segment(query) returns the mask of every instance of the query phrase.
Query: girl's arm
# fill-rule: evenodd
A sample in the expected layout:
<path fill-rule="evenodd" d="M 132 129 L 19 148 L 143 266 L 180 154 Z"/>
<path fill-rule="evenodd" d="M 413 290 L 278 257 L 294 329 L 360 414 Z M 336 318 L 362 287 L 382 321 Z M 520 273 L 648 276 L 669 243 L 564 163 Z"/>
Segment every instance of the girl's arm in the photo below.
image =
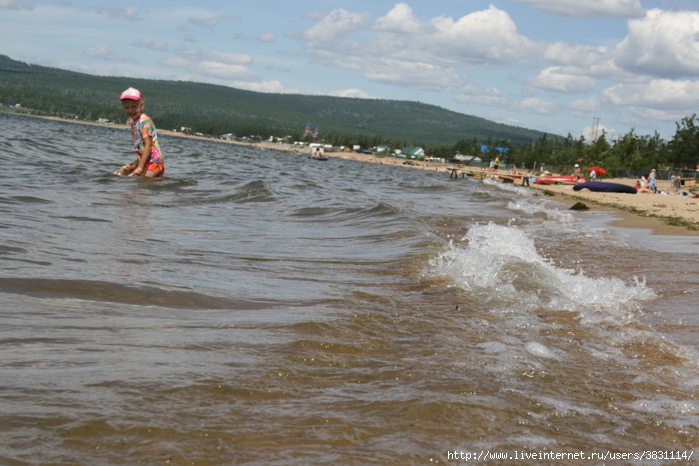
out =
<path fill-rule="evenodd" d="M 150 137 L 144 138 L 145 145 L 143 153 L 140 162 L 130 175 L 130 176 L 143 174 L 146 165 L 150 159 L 150 157 L 153 145 L 152 137 L 148 136 Z"/>

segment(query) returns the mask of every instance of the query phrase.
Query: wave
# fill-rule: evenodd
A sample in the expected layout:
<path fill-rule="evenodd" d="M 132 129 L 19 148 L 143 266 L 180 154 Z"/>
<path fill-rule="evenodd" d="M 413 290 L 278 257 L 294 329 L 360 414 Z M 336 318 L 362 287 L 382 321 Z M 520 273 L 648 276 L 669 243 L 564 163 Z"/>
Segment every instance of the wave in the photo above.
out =
<path fill-rule="evenodd" d="M 44 298 L 75 299 L 132 305 L 153 306 L 176 309 L 207 310 L 261 310 L 279 307 L 289 304 L 268 300 L 213 296 L 196 292 L 167 289 L 151 286 L 128 286 L 109 282 L 84 280 L 28 278 L 12 278 L 0 277 L 0 292 Z"/>
<path fill-rule="evenodd" d="M 532 239 L 517 227 L 496 225 L 492 222 L 486 225 L 474 225 L 463 239 L 467 246 L 465 250 L 452 244 L 450 248 L 431 261 L 432 272 L 449 278 L 456 287 L 505 303 L 519 303 L 533 308 L 538 307 L 575 310 L 581 307 L 613 309 L 626 311 L 635 308 L 635 302 L 656 299 L 656 293 L 637 278 L 630 285 L 617 278 L 590 278 L 581 273 L 557 267 L 539 255 Z"/>

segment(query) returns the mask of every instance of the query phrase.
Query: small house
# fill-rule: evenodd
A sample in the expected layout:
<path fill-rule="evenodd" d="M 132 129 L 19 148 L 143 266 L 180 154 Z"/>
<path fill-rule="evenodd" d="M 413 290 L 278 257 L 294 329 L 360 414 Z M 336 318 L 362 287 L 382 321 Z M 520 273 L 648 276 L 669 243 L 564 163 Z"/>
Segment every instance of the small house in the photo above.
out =
<path fill-rule="evenodd" d="M 425 152 L 422 148 L 418 147 L 414 147 L 408 148 L 404 147 L 401 152 L 406 158 L 422 160 L 425 156 Z"/>

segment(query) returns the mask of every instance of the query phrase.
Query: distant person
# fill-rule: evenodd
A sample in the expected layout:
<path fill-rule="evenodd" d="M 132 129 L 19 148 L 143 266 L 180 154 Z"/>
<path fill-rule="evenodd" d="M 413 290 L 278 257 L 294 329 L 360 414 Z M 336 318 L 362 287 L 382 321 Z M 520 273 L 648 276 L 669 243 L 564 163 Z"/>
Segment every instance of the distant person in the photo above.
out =
<path fill-rule="evenodd" d="M 523 186 L 530 186 L 530 175 L 525 173 L 522 177 L 521 184 Z"/>
<path fill-rule="evenodd" d="M 650 190 L 654 193 L 657 193 L 656 180 L 656 169 L 652 169 L 650 174 L 648 178 L 649 182 L 649 186 Z"/>
<path fill-rule="evenodd" d="M 591 182 L 595 182 L 598 181 L 597 178 L 597 174 L 595 170 L 593 168 L 590 172 L 590 180 Z"/>
<path fill-rule="evenodd" d="M 130 125 L 136 150 L 137 160 L 124 166 L 115 175 L 143 176 L 150 178 L 164 176 L 165 168 L 162 154 L 160 150 L 156 129 L 152 120 L 143 112 L 144 108 L 143 96 L 140 91 L 131 87 L 121 93 L 120 101 L 128 118 L 126 123 Z"/>
<path fill-rule="evenodd" d="M 637 180 L 636 186 L 637 192 L 642 193 L 650 193 L 652 192 L 649 186 L 648 186 L 646 178 L 642 176 L 640 180 Z"/>
<path fill-rule="evenodd" d="M 322 158 L 322 154 L 320 150 L 320 148 L 316 148 L 316 149 L 312 156 L 314 158 Z"/>
<path fill-rule="evenodd" d="M 581 168 L 579 164 L 575 164 L 574 169 L 575 183 L 577 184 L 579 183 L 582 176 L 582 172 Z"/>
<path fill-rule="evenodd" d="M 674 176 L 674 181 L 672 185 L 675 190 L 676 191 L 677 191 L 681 190 L 682 184 L 682 182 L 680 174 L 679 173 L 675 175 Z"/>
<path fill-rule="evenodd" d="M 499 155 L 498 157 L 497 155 L 494 161 L 493 167 L 494 171 L 497 171 L 500 163 Z"/>

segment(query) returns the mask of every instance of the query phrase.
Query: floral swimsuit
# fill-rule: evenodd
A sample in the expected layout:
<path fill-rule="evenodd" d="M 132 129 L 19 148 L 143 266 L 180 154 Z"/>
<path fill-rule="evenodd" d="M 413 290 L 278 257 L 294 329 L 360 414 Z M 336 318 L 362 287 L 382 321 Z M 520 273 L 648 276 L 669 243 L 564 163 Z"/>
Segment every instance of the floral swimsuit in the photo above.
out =
<path fill-rule="evenodd" d="M 146 146 L 146 140 L 149 136 L 152 141 L 152 149 L 145 166 L 145 169 L 154 173 L 158 177 L 163 176 L 165 170 L 163 158 L 160 149 L 156 129 L 152 120 L 145 114 L 141 114 L 140 118 L 132 124 L 132 132 L 134 139 L 134 143 L 139 161 L 140 161 Z"/>

